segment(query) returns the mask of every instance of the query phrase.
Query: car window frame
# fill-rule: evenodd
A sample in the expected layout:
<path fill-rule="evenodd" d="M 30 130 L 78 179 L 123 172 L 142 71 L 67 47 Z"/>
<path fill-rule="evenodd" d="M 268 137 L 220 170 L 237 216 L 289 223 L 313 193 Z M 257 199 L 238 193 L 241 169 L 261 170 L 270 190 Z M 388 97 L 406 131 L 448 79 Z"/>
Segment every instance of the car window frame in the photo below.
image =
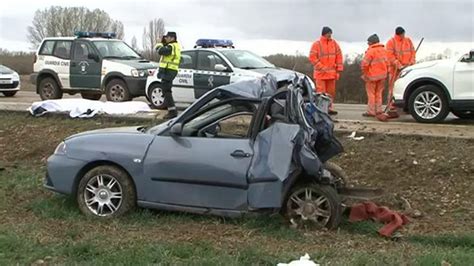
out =
<path fill-rule="evenodd" d="M 52 56 L 56 45 L 56 42 L 59 40 L 44 40 L 38 52 L 38 55 Z M 51 53 L 44 53 L 43 50 L 46 46 L 46 42 L 47 44 L 48 42 L 52 42 L 53 44 L 53 46 L 51 50 Z"/>
<path fill-rule="evenodd" d="M 51 55 L 58 58 L 66 60 L 71 60 L 72 56 L 73 42 L 72 40 L 55 40 L 55 41 L 52 53 Z M 56 49 L 58 44 L 58 42 L 69 42 L 71 45 L 69 49 L 69 57 L 67 58 L 62 57 L 55 54 Z"/>
<path fill-rule="evenodd" d="M 198 55 L 197 51 L 183 51 L 181 56 L 181 58 L 183 54 L 187 54 L 190 53 L 194 54 L 194 56 L 195 60 L 193 61 L 192 68 L 183 68 L 180 66 L 179 65 L 179 69 L 188 70 L 196 70 L 197 68 L 197 63 Z"/>
<path fill-rule="evenodd" d="M 231 68 L 226 60 L 219 54 L 213 51 L 207 50 L 198 50 L 197 52 L 196 65 L 196 69 L 203 71 L 210 71 L 224 73 L 232 72 L 232 68 Z M 203 53 L 210 53 L 218 57 L 224 64 L 223 64 L 227 69 L 227 71 L 219 71 L 215 69 L 203 69 L 199 67 L 199 62 L 200 54 Z"/>
<path fill-rule="evenodd" d="M 205 113 L 210 110 L 226 104 L 229 104 L 236 101 L 239 102 L 248 102 L 248 103 L 257 105 L 255 110 L 253 116 L 250 126 L 249 137 L 250 138 L 252 131 L 253 133 L 253 128 L 255 124 L 255 120 L 257 117 L 259 113 L 259 111 L 261 107 L 262 101 L 258 100 L 244 98 L 236 97 L 237 98 L 232 98 L 224 100 L 208 106 L 205 108 L 200 110 L 180 123 L 183 125 L 183 129 L 186 124 L 197 117 Z M 199 129 L 196 129 L 199 131 L 211 124 L 215 122 L 215 121 L 206 125 Z M 184 137 L 197 138 L 201 138 L 198 136 L 186 136 Z M 215 120 L 218 121 L 224 118 L 222 118 Z M 223 117 L 227 117 L 227 114 L 226 116 Z M 231 115 L 233 114 L 228 114 Z"/>
<path fill-rule="evenodd" d="M 79 59 L 75 57 L 75 50 L 77 45 L 81 43 L 85 43 L 88 48 L 89 52 L 89 54 L 93 53 L 97 55 L 100 59 L 101 61 L 101 58 L 99 54 L 95 49 L 95 48 L 90 42 L 90 41 L 78 39 L 79 40 L 74 40 L 72 49 L 71 60 L 78 60 L 83 61 L 85 60 L 89 62 L 96 62 L 92 59 L 88 58 L 88 56 L 87 55 L 85 59 Z"/>
<path fill-rule="evenodd" d="M 242 137 L 223 138 L 215 137 L 215 139 L 249 139 L 251 138 L 252 128 L 252 124 L 257 114 L 258 109 L 254 112 L 256 113 L 247 112 L 243 111 L 234 113 L 217 120 L 214 122 L 209 124 L 202 128 L 198 130 L 198 134 L 199 136 L 199 132 L 205 131 L 207 129 L 218 124 L 224 120 L 243 115 L 246 115 L 251 116 L 251 120 L 249 126 L 247 130 L 246 136 Z M 203 137 L 197 136 L 198 137 L 202 138 Z"/>

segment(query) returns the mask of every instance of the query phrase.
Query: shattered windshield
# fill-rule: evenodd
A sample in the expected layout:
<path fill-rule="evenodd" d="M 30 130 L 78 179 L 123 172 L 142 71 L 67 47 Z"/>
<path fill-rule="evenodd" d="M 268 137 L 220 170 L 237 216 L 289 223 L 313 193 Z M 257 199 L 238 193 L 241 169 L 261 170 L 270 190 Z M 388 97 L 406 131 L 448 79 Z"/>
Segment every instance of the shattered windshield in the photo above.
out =
<path fill-rule="evenodd" d="M 94 41 L 93 43 L 98 50 L 100 54 L 103 58 L 108 58 L 129 59 L 137 59 L 142 58 L 135 51 L 122 41 Z"/>
<path fill-rule="evenodd" d="M 227 59 L 231 62 L 233 66 L 238 68 L 245 69 L 251 69 L 272 68 L 276 67 L 263 58 L 251 52 L 242 50 L 222 50 L 221 53 L 225 55 Z"/>

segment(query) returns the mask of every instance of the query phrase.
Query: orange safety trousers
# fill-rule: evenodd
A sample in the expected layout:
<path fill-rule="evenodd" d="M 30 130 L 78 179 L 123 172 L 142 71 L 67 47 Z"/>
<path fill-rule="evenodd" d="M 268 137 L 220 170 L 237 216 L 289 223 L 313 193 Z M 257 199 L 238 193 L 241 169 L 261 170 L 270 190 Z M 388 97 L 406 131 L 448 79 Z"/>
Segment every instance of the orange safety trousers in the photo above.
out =
<path fill-rule="evenodd" d="M 398 78 L 400 72 L 401 71 L 395 68 L 391 68 L 389 73 L 388 90 L 387 98 L 388 96 L 387 103 L 389 106 L 389 110 L 397 110 L 397 107 L 395 106 L 392 97 L 393 99 L 393 94 L 394 84 Z"/>
<path fill-rule="evenodd" d="M 381 79 L 383 80 L 371 81 L 367 80 L 366 83 L 366 90 L 368 99 L 367 112 L 369 115 L 373 115 L 374 116 L 378 114 L 383 112 L 382 109 L 382 96 L 384 89 L 385 79 Z"/>
<path fill-rule="evenodd" d="M 329 110 L 333 110 L 333 102 L 335 98 L 336 94 L 336 80 L 334 79 L 317 79 L 316 82 L 316 91 L 319 93 L 324 93 L 329 94 L 330 98 L 331 96 L 331 101 L 330 105 Z"/>

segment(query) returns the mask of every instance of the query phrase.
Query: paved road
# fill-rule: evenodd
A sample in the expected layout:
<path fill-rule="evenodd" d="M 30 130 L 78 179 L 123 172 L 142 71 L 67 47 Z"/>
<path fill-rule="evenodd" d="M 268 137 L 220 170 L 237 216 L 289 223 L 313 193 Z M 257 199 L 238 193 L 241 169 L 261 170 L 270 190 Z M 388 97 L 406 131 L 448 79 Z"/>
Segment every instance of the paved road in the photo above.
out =
<path fill-rule="evenodd" d="M 0 109 L 21 110 L 25 110 L 30 106 L 32 102 L 41 100 L 35 92 L 29 91 L 21 91 L 14 97 L 5 97 L 0 93 Z M 344 120 L 367 121 L 374 121 L 374 118 L 368 118 L 361 115 L 365 110 L 365 105 L 357 104 L 336 104 L 335 107 L 340 113 L 334 118 L 337 120 Z M 473 125 L 474 125 L 474 120 L 462 120 L 458 119 L 451 114 L 442 124 Z M 391 121 L 402 122 L 415 122 L 411 116 L 404 114 L 398 119 Z M 79 98 L 82 97 L 78 94 L 72 96 L 64 94 L 64 98 Z M 133 99 L 136 101 L 147 101 L 145 97 L 142 97 Z M 105 96 L 100 100 L 105 101 Z M 178 105 L 179 106 L 183 107 L 186 105 Z"/>

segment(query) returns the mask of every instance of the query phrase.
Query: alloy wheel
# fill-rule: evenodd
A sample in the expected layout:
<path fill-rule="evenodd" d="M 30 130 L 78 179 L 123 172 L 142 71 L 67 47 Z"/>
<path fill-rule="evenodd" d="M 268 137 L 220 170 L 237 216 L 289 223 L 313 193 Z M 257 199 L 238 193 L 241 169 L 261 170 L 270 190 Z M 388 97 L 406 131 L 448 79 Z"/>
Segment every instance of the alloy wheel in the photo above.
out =
<path fill-rule="evenodd" d="M 115 213 L 120 207 L 122 203 L 122 188 L 120 184 L 117 179 L 110 175 L 96 175 L 89 180 L 86 186 L 84 193 L 84 200 L 87 207 L 92 213 L 98 216 L 109 216 Z"/>
<path fill-rule="evenodd" d="M 436 93 L 429 91 L 424 91 L 420 93 L 415 97 L 414 106 L 414 110 L 418 116 L 424 119 L 432 119 L 438 116 L 442 109 L 442 102 L 440 98 Z"/>
<path fill-rule="evenodd" d="M 311 187 L 305 187 L 307 188 L 302 188 L 295 191 L 289 196 L 289 200 L 287 202 L 287 209 L 290 214 L 291 221 L 299 225 L 304 222 L 309 221 L 321 227 L 325 227 L 328 223 L 331 217 L 331 206 L 329 201 L 327 197 L 321 194 L 317 191 Z"/>
<path fill-rule="evenodd" d="M 151 93 L 151 99 L 152 103 L 156 106 L 160 106 L 164 104 L 164 96 L 163 92 L 161 88 L 157 87 L 158 88 L 154 88 Z"/>

